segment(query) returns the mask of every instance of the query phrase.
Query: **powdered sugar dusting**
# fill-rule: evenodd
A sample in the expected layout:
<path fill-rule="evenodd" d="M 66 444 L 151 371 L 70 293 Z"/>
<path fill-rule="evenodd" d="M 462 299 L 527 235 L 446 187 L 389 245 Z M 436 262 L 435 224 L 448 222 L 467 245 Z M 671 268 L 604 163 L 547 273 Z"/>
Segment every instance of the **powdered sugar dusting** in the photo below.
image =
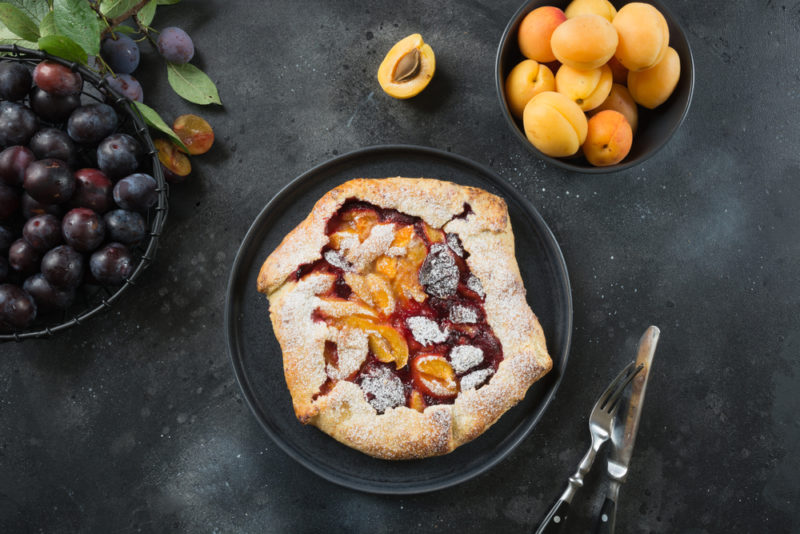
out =
<path fill-rule="evenodd" d="M 400 379 L 396 376 L 386 367 L 379 367 L 374 370 L 362 380 L 361 388 L 367 396 L 368 402 L 380 413 L 384 412 L 388 409 L 405 404 L 405 397 L 403 385 Z"/>
<path fill-rule="evenodd" d="M 485 293 L 482 284 L 477 276 L 471 273 L 467 280 L 466 284 L 469 289 L 479 295 L 480 298 L 485 298 Z"/>
<path fill-rule="evenodd" d="M 365 268 L 381 255 L 385 253 L 390 247 L 394 239 L 395 231 L 394 224 L 382 224 L 373 227 L 369 235 L 359 246 L 348 249 L 345 253 L 345 259 L 349 261 L 357 272 L 363 272 Z"/>
<path fill-rule="evenodd" d="M 333 266 L 341 269 L 345 271 L 349 271 L 352 270 L 352 265 L 347 261 L 344 258 L 339 252 L 332 250 L 327 250 L 323 255 L 324 259 Z"/>
<path fill-rule="evenodd" d="M 483 360 L 483 350 L 479 347 L 468 345 L 461 345 L 453 348 L 450 353 L 450 362 L 455 372 L 459 374 L 463 373 L 472 368 L 480 364 Z"/>
<path fill-rule="evenodd" d="M 470 390 L 476 388 L 485 382 L 487 378 L 493 374 L 493 369 L 481 369 L 468 374 L 462 377 L 460 381 L 461 390 Z"/>
<path fill-rule="evenodd" d="M 452 233 L 448 233 L 446 237 L 447 244 L 454 253 L 460 257 L 464 257 L 464 251 L 456 234 Z"/>
<path fill-rule="evenodd" d="M 454 259 L 450 253 L 448 247 L 444 244 L 438 243 L 431 246 L 430 251 L 423 263 L 419 272 L 419 281 L 424 286 L 427 293 L 440 298 L 446 298 L 455 294 L 458 284 L 460 273 Z"/>
<path fill-rule="evenodd" d="M 478 315 L 475 309 L 464 305 L 456 304 L 451 307 L 449 313 L 449 318 L 452 322 L 462 324 L 469 324 L 476 323 L 478 319 Z"/>
<path fill-rule="evenodd" d="M 413 337 L 422 345 L 428 345 L 445 342 L 450 331 L 446 328 L 442 330 L 436 322 L 426 317 L 420 316 L 407 318 L 406 323 L 411 330 Z"/>
<path fill-rule="evenodd" d="M 366 333 L 360 329 L 350 328 L 344 328 L 339 330 L 336 338 L 338 358 L 338 363 L 336 367 L 328 363 L 326 370 L 328 377 L 335 380 L 345 380 L 354 373 L 358 371 L 368 354 L 368 338 Z"/>

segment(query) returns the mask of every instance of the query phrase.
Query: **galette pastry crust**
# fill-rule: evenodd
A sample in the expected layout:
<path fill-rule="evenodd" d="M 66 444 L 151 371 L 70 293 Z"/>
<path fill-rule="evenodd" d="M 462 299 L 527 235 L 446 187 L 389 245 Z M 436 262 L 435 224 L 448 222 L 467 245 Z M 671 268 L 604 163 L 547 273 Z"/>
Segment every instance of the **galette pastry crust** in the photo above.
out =
<path fill-rule="evenodd" d="M 383 179 L 354 179 L 327 192 L 316 204 L 308 217 L 289 233 L 261 267 L 257 289 L 269 297 L 271 322 L 283 352 L 285 376 L 297 417 L 303 422 L 313 424 L 339 441 L 372 456 L 387 459 L 419 458 L 445 454 L 478 436 L 525 396 L 529 387 L 552 368 L 542 328 L 527 303 L 514 251 L 514 238 L 504 200 L 483 190 L 438 180 L 395 177 Z M 336 276 L 326 273 L 311 272 L 298 280 L 294 274 L 300 266 L 318 261 L 329 240 L 326 230 L 329 221 L 348 200 L 355 199 L 417 217 L 430 226 L 457 235 L 468 256 L 465 262 L 483 287 L 486 320 L 502 345 L 503 359 L 488 381 L 470 389 L 463 387 L 452 404 L 428 405 L 422 412 L 401 405 L 378 412 L 357 383 L 339 379 L 327 393 L 319 394 L 329 377 L 324 356 L 326 340 L 338 343 L 346 350 L 340 352 L 339 372 L 359 366 L 360 362 L 348 360 L 349 348 L 354 355 L 364 340 L 313 318 L 314 311 L 329 304 L 318 296 L 330 290 Z M 373 230 L 375 244 L 360 243 L 364 254 L 371 254 L 370 247 L 388 254 L 386 242 Z M 326 314 L 364 314 L 368 311 L 353 301 L 345 309 L 325 310 Z"/>

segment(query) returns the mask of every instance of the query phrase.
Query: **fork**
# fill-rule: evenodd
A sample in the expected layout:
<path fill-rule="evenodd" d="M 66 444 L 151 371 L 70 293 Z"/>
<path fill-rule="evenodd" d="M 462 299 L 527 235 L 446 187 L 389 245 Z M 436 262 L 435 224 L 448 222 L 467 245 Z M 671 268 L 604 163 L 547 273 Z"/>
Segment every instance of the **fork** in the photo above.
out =
<path fill-rule="evenodd" d="M 578 490 L 584 483 L 584 477 L 590 469 L 601 446 L 609 439 L 614 416 L 619 405 L 619 400 L 625 388 L 642 369 L 643 365 L 634 368 L 634 362 L 630 362 L 623 370 L 611 383 L 598 399 L 593 408 L 589 420 L 589 424 L 591 436 L 591 445 L 588 451 L 580 462 L 577 470 L 569 479 L 568 485 L 564 492 L 550 510 L 536 532 L 536 534 L 557 534 L 563 527 L 569 514 L 571 502 Z"/>

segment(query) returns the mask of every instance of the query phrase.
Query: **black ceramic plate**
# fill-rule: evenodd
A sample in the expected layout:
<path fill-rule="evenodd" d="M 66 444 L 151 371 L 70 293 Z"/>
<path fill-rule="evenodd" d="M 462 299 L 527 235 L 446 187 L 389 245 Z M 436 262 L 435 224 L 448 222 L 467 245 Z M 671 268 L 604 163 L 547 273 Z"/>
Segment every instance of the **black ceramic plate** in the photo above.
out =
<path fill-rule="evenodd" d="M 287 454 L 318 475 L 343 486 L 374 493 L 401 494 L 426 492 L 458 484 L 487 470 L 504 458 L 533 428 L 554 396 L 567 362 L 572 322 L 571 292 L 565 263 L 557 242 L 544 221 L 527 200 L 487 168 L 459 156 L 433 149 L 409 146 L 382 146 L 363 149 L 336 158 L 301 175 L 276 195 L 255 220 L 242 243 L 235 260 L 229 282 L 225 315 L 228 344 L 234 370 L 248 403 L 265 430 Z M 394 462 L 375 459 L 339 443 L 314 427 L 303 425 L 296 420 L 283 374 L 281 350 L 271 328 L 266 298 L 256 291 L 256 279 L 262 263 L 288 232 L 305 218 L 317 200 L 332 188 L 352 178 L 390 176 L 429 177 L 479 187 L 501 196 L 507 201 L 516 241 L 517 257 L 530 304 L 541 321 L 555 369 L 532 387 L 523 401 L 504 415 L 486 433 L 448 455 L 420 460 Z"/>

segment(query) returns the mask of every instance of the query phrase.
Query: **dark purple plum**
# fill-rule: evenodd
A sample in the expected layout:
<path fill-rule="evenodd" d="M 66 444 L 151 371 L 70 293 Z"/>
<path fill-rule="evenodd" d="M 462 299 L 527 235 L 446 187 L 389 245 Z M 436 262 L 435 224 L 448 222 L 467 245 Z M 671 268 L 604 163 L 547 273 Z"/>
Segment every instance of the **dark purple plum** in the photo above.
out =
<path fill-rule="evenodd" d="M 41 264 L 41 272 L 48 281 L 55 286 L 61 288 L 77 287 L 83 279 L 84 269 L 84 259 L 83 255 L 68 245 L 61 245 L 47 252 L 42 259 Z"/>
<path fill-rule="evenodd" d="M 23 100 L 30 90 L 32 81 L 32 77 L 29 69 L 21 63 L 10 61 L 5 61 L 0 64 L 0 99 L 16 101 Z"/>
<path fill-rule="evenodd" d="M 105 237 L 105 224 L 102 218 L 97 213 L 90 209 L 86 208 L 75 208 L 67 213 L 64 217 L 62 223 L 62 232 L 65 242 L 78 251 L 83 252 L 89 252 L 95 250 L 103 241 Z"/>
<path fill-rule="evenodd" d="M 113 185 L 110 179 L 101 171 L 97 169 L 88 168 L 79 170 L 74 173 L 76 181 L 76 190 L 71 200 L 71 204 L 76 207 L 89 208 L 96 212 L 101 214 L 106 212 L 113 207 L 113 199 L 112 195 Z"/>
<path fill-rule="evenodd" d="M 80 95 L 78 94 L 63 96 L 53 95 L 36 87 L 34 87 L 30 94 L 29 100 L 30 106 L 39 117 L 44 120 L 53 123 L 60 123 L 68 119 L 72 112 L 80 106 Z"/>
<path fill-rule="evenodd" d="M 0 180 L 11 186 L 22 186 L 24 179 L 24 174 L 27 166 L 36 159 L 33 152 L 29 148 L 18 145 L 16 146 L 11 146 L 0 152 Z"/>
<path fill-rule="evenodd" d="M 33 152 L 37 159 L 43 159 L 52 158 L 61 160 L 68 163 L 72 163 L 76 161 L 77 157 L 77 150 L 75 145 L 71 138 L 63 131 L 55 128 L 45 128 L 37 132 L 30 141 L 29 147 Z"/>
<path fill-rule="evenodd" d="M 111 69 L 115 73 L 129 74 L 135 71 L 139 64 L 140 58 L 140 52 L 138 44 L 128 36 L 117 34 L 113 34 L 104 40 L 101 46 L 101 56 L 106 63 Z"/>
<path fill-rule="evenodd" d="M 138 168 L 140 160 L 143 154 L 142 148 L 138 141 L 129 135 L 122 133 L 118 133 L 106 137 L 99 145 L 97 149 L 97 157 L 98 167 L 112 180 L 121 178 L 135 172 Z"/>
<path fill-rule="evenodd" d="M 10 267 L 9 263 L 5 256 L 0 256 L 0 283 L 5 282 L 8 278 Z"/>
<path fill-rule="evenodd" d="M 115 110 L 109 105 L 102 103 L 98 103 L 79 107 L 72 112 L 67 123 L 67 132 L 74 141 L 83 144 L 89 144 L 93 145 L 98 143 L 116 130 L 119 121 Z"/>
<path fill-rule="evenodd" d="M 181 64 L 189 62 L 193 57 L 195 52 L 193 42 L 189 35 L 183 30 L 177 27 L 167 27 L 161 31 L 157 40 L 157 46 L 160 54 L 169 62 Z"/>
<path fill-rule="evenodd" d="M 40 314 L 53 312 L 69 308 L 75 300 L 76 292 L 74 288 L 60 288 L 55 286 L 48 281 L 42 273 L 38 273 L 26 279 L 23 285 L 23 289 L 32 296 L 36 304 L 38 313 Z"/>
<path fill-rule="evenodd" d="M 0 221 L 8 220 L 16 214 L 20 208 L 21 202 L 20 195 L 16 189 L 0 182 Z"/>
<path fill-rule="evenodd" d="M 28 219 L 23 228 L 23 238 L 38 251 L 43 253 L 61 243 L 62 239 L 61 221 L 53 215 L 48 214 L 44 214 Z"/>
<path fill-rule="evenodd" d="M 35 320 L 37 311 L 33 297 L 22 289 L 15 285 L 9 284 L 2 284 L 0 287 L 0 325 L 11 329 L 25 328 Z"/>
<path fill-rule="evenodd" d="M 78 72 L 74 72 L 68 67 L 52 61 L 42 61 L 35 67 L 33 75 L 33 81 L 39 88 L 51 94 L 60 96 L 75 95 L 81 92 L 83 81 L 81 76 Z"/>
<path fill-rule="evenodd" d="M 41 259 L 41 254 L 31 245 L 23 239 L 18 239 L 10 246 L 8 256 L 10 266 L 16 271 L 23 274 L 30 274 L 36 272 L 39 267 L 39 263 Z"/>
<path fill-rule="evenodd" d="M 123 245 L 119 243 L 109 243 L 99 250 L 92 254 L 89 264 L 91 274 L 100 284 L 116 286 L 120 285 L 133 274 L 134 266 L 133 259 L 129 250 Z"/>
<path fill-rule="evenodd" d="M 5 226 L 0 226 L 0 251 L 4 251 L 8 249 L 13 242 L 15 240 L 16 236 L 13 231 L 9 228 Z"/>
<path fill-rule="evenodd" d="M 105 78 L 108 86 L 127 98 L 140 102 L 143 102 L 143 90 L 141 85 L 136 78 L 128 74 L 120 74 L 115 77 L 111 75 L 106 75 Z"/>
<path fill-rule="evenodd" d="M 63 215 L 63 210 L 60 205 L 53 204 L 47 205 L 39 202 L 31 197 L 27 193 L 23 193 L 21 200 L 23 217 L 27 220 L 37 215 L 48 213 L 59 218 Z"/>
<path fill-rule="evenodd" d="M 158 201 L 157 182 L 153 177 L 144 173 L 136 173 L 126 177 L 121 180 L 114 186 L 113 193 L 114 200 L 118 206 L 126 210 L 145 211 L 154 205 Z"/>
<path fill-rule="evenodd" d="M 23 187 L 32 198 L 43 204 L 57 204 L 65 202 L 70 199 L 74 192 L 76 186 L 74 177 L 67 164 L 60 160 L 49 158 L 31 163 L 26 169 Z"/>
<path fill-rule="evenodd" d="M 136 212 L 122 209 L 118 209 L 105 214 L 104 219 L 106 226 L 106 232 L 110 240 L 129 245 L 137 243 L 143 240 L 146 235 L 146 223 L 142 215 Z"/>
<path fill-rule="evenodd" d="M 18 103 L 8 101 L 0 103 L 0 146 L 23 145 L 27 144 L 39 127 L 39 121 L 35 114 L 28 108 Z"/>

